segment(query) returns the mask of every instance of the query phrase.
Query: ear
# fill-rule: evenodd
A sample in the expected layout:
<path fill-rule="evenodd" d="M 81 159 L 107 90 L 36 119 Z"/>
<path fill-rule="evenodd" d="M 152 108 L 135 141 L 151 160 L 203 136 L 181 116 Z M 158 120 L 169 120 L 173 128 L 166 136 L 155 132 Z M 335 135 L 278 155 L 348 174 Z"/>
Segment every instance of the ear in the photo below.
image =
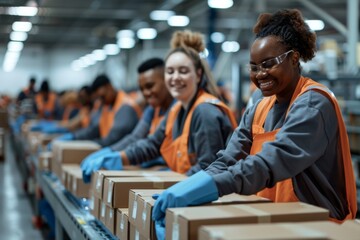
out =
<path fill-rule="evenodd" d="M 294 53 L 292 55 L 292 64 L 297 66 L 299 64 L 300 58 L 300 53 L 298 51 L 294 51 Z"/>
<path fill-rule="evenodd" d="M 201 69 L 197 69 L 196 73 L 197 77 L 197 82 L 198 84 L 201 80 L 201 77 L 203 73 L 203 70 Z"/>

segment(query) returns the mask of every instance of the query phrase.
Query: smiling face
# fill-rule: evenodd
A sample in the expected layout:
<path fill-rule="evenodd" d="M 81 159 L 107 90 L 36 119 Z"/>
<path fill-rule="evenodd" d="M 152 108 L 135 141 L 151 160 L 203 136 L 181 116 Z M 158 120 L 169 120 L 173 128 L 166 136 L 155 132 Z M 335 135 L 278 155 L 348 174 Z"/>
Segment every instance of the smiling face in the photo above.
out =
<path fill-rule="evenodd" d="M 140 88 L 144 97 L 149 105 L 153 107 L 164 107 L 172 101 L 172 97 L 166 88 L 164 80 L 164 72 L 162 68 L 156 68 L 154 69 L 150 69 L 144 72 L 139 74 L 139 78 L 138 79 Z"/>
<path fill-rule="evenodd" d="M 182 103 L 182 105 L 186 108 L 191 100 L 194 96 L 196 94 L 199 82 L 200 82 L 201 70 L 196 70 L 193 61 L 185 53 L 181 52 L 174 52 L 167 58 L 165 66 L 165 83 L 171 95 Z"/>
<path fill-rule="evenodd" d="M 282 62 L 272 66 L 262 66 L 268 68 L 267 70 L 261 70 L 257 72 L 250 72 L 250 79 L 262 92 L 263 96 L 270 96 L 275 94 L 278 102 L 285 102 L 290 100 L 295 89 L 300 76 L 298 64 L 299 58 L 299 53 L 295 51 L 289 53 L 284 57 Z M 290 50 L 286 48 L 276 36 L 268 36 L 263 38 L 259 38 L 255 40 L 251 48 L 250 55 L 250 64 L 260 64 L 267 60 L 280 56 Z"/>

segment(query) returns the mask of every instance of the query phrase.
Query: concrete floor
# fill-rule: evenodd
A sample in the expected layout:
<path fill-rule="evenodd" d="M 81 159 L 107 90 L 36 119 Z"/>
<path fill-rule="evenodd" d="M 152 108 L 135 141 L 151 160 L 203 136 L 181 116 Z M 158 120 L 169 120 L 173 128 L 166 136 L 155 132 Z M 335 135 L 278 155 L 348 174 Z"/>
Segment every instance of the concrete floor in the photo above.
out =
<path fill-rule="evenodd" d="M 13 240 L 31 239 L 38 240 L 43 239 L 41 232 L 34 228 L 31 221 L 33 215 L 33 211 L 29 199 L 23 189 L 22 184 L 22 180 L 13 154 L 10 150 L 10 146 L 7 141 L 5 150 L 6 152 L 6 157 L 5 161 L 0 162 L 0 239 Z"/>

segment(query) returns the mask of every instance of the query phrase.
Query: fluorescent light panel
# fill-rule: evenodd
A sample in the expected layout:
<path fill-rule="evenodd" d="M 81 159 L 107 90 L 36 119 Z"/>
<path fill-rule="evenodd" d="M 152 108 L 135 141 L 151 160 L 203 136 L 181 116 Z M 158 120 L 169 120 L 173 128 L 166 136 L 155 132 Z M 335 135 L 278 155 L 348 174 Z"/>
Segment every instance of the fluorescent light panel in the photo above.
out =
<path fill-rule="evenodd" d="M 22 32 L 28 32 L 30 31 L 32 27 L 32 23 L 30 22 L 21 21 L 17 21 L 13 23 L 12 26 L 13 31 Z"/>
<path fill-rule="evenodd" d="M 26 32 L 11 32 L 10 36 L 10 40 L 13 41 L 21 41 L 21 42 L 26 40 L 28 36 Z"/>
<path fill-rule="evenodd" d="M 325 25 L 323 21 L 321 20 L 305 20 L 306 24 L 307 23 L 311 30 L 316 31 L 318 31 L 323 30 Z"/>
<path fill-rule="evenodd" d="M 155 10 L 150 13 L 150 18 L 153 20 L 160 21 L 162 21 L 169 20 L 167 19 L 176 14 L 175 13 L 174 11 L 160 10 Z"/>
<path fill-rule="evenodd" d="M 233 0 L 208 0 L 208 6 L 212 8 L 225 9 L 229 8 L 233 6 Z"/>
<path fill-rule="evenodd" d="M 168 22 L 168 25 L 176 27 L 180 27 L 187 26 L 190 22 L 189 18 L 186 16 L 180 15 L 177 15 L 170 17 L 167 22 Z"/>
<path fill-rule="evenodd" d="M 12 15 L 21 16 L 35 16 L 38 12 L 38 8 L 36 7 L 28 7 L 22 6 L 24 7 L 9 7 L 8 10 L 8 14 Z"/>
<path fill-rule="evenodd" d="M 157 33 L 156 29 L 152 28 L 142 28 L 137 31 L 137 36 L 139 39 L 148 40 L 156 38 L 157 34 Z"/>

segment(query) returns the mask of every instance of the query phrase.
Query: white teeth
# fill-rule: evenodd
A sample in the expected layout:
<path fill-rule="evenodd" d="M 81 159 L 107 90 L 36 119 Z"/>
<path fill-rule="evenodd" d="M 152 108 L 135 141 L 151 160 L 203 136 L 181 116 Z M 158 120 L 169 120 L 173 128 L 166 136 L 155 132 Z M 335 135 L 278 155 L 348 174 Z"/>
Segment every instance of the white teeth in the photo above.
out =
<path fill-rule="evenodd" d="M 268 81 L 270 82 L 266 82 L 260 83 L 260 87 L 265 88 L 271 85 L 272 85 L 273 81 Z"/>

